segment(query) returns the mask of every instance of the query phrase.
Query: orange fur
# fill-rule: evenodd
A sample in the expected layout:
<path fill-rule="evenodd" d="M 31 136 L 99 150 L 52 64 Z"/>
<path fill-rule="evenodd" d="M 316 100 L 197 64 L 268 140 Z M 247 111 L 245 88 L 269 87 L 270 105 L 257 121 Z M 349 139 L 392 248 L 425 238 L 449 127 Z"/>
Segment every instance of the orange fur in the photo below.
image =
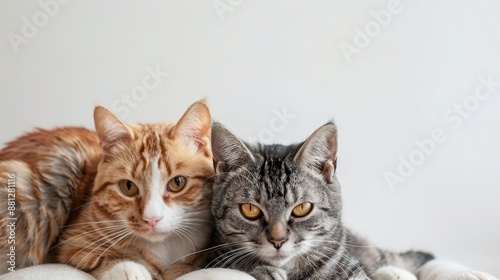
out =
<path fill-rule="evenodd" d="M 209 109 L 202 100 L 193 104 L 178 122 L 127 125 L 103 107 L 96 107 L 94 114 L 96 133 L 84 129 L 66 128 L 29 134 L 7 145 L 0 155 L 0 181 L 5 183 L 4 174 L 15 167 L 11 163 L 13 157 L 18 165 L 24 164 L 23 178 L 30 184 L 18 190 L 18 203 L 25 206 L 27 200 L 39 203 L 44 197 L 41 183 L 46 173 L 59 172 L 36 164 L 50 156 L 65 159 L 65 154 L 52 154 L 60 148 L 52 145 L 46 149 L 46 154 L 39 151 L 40 144 L 31 145 L 33 138 L 44 144 L 61 139 L 65 143 L 71 143 L 75 153 L 71 157 L 80 158 L 79 172 L 83 174 L 75 183 L 64 186 L 43 186 L 55 190 L 73 188 L 75 195 L 65 210 L 45 211 L 51 226 L 43 242 L 45 250 L 37 250 L 39 239 L 25 245 L 27 251 L 37 251 L 22 265 L 28 265 L 46 262 L 47 250 L 51 245 L 58 262 L 67 263 L 92 274 L 98 278 L 112 269 L 115 264 L 125 260 L 132 261 L 145 267 L 155 279 L 170 279 L 189 271 L 188 267 L 200 265 L 203 260 L 197 255 L 191 254 L 206 246 L 210 238 L 211 226 L 210 204 L 211 194 L 211 178 L 214 174 L 210 144 L 211 119 Z M 131 196 L 125 195 L 117 185 L 123 180 L 128 180 L 137 186 L 138 194 Z M 186 178 L 186 186 L 177 193 L 167 188 L 167 183 L 177 176 Z M 27 218 L 33 210 L 29 209 L 19 220 L 38 225 L 48 219 Z M 158 227 L 151 223 L 148 214 L 153 209 L 158 213 L 167 213 L 158 220 Z M 29 239 L 37 231 L 26 227 L 21 228 L 19 235 Z M 174 261 L 177 265 L 163 273 Z M 0 212 L 0 220 L 7 214 Z M 65 228 L 60 235 L 62 224 Z"/>
<path fill-rule="evenodd" d="M 8 244 L 0 241 L 0 261 L 5 264 L 7 251 L 11 246 L 15 246 L 16 258 L 16 269 L 31 265 L 41 264 L 47 261 L 46 256 L 50 247 L 57 239 L 72 207 L 81 203 L 87 196 L 82 190 L 90 188 L 94 177 L 99 159 L 99 143 L 96 134 L 84 128 L 75 128 L 71 127 L 51 130 L 40 130 L 24 135 L 8 144 L 0 153 L 0 197 L 8 198 L 8 174 L 15 174 L 15 193 L 16 203 L 15 207 L 16 229 L 15 244 Z M 0 207 L 0 224 L 5 225 L 7 218 L 11 218 L 6 207 Z M 5 241 L 10 232 L 3 225 L 0 231 L 0 239 Z M 7 265 L 2 265 L 0 269 L 0 274 L 7 272 Z"/>

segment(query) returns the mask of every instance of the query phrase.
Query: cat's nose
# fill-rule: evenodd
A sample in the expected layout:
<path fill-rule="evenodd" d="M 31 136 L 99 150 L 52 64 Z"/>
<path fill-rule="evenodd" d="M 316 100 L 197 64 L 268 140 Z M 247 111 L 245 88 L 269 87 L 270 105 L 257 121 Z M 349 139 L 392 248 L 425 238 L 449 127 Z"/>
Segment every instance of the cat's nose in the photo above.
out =
<path fill-rule="evenodd" d="M 149 225 L 154 228 L 157 224 L 163 217 L 158 216 L 150 217 L 144 216 L 143 219 L 144 221 L 148 222 Z"/>
<path fill-rule="evenodd" d="M 279 250 L 282 246 L 282 244 L 286 242 L 288 239 L 289 238 L 285 238 L 273 239 L 272 238 L 267 240 L 271 243 L 272 243 L 275 248 Z"/>

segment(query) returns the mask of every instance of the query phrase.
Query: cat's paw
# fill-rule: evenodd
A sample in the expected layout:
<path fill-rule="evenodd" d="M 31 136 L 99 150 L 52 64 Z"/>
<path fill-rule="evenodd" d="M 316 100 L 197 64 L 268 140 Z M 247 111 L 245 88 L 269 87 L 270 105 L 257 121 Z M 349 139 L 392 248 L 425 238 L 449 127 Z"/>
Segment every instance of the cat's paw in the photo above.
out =
<path fill-rule="evenodd" d="M 408 271 L 397 267 L 391 266 L 384 266 L 378 269 L 377 269 L 373 275 L 373 279 L 378 280 L 417 280 L 417 277 L 415 275 Z"/>
<path fill-rule="evenodd" d="M 99 280 L 152 280 L 152 276 L 150 272 L 142 265 L 135 262 L 129 261 L 123 261 L 116 264 L 110 269 L 105 271 L 99 278 Z"/>
<path fill-rule="evenodd" d="M 446 277 L 446 280 L 498 280 L 498 279 L 486 273 L 477 271 L 462 271 L 464 272 L 457 273 L 452 275 L 448 277 Z"/>
<path fill-rule="evenodd" d="M 259 280 L 287 280 L 287 275 L 286 271 L 280 268 L 275 267 L 271 266 L 259 266 L 255 268 L 254 268 L 249 274 Z"/>

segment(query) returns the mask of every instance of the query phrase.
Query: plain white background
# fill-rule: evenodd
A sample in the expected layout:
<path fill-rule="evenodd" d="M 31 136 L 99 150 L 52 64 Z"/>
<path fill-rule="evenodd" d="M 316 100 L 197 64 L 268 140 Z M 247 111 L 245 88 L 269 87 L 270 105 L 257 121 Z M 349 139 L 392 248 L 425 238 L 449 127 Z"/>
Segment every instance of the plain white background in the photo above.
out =
<path fill-rule="evenodd" d="M 302 141 L 315 129 L 333 118 L 339 127 L 339 158 L 337 175 L 343 187 L 345 224 L 379 246 L 394 250 L 423 249 L 500 277 L 500 85 L 491 86 L 489 96 L 478 77 L 500 81 L 500 1 L 385 1 L 250 1 L 246 0 L 194 1 L 69 1 L 65 4 L 53 1 L 0 1 L 0 140 L 1 144 L 32 128 L 77 125 L 93 128 L 92 107 L 98 103 L 114 109 L 128 123 L 176 120 L 192 102 L 207 97 L 215 120 L 222 122 L 245 140 L 286 143 Z M 443 134 L 440 142 L 425 157 L 415 142 L 430 138 L 436 128 Z M 416 165 L 411 173 L 406 165 L 401 181 L 391 187 L 384 176 L 389 172 L 399 176 L 398 167 L 412 156 Z M 149 71 L 163 72 L 156 82 L 148 79 Z M 465 102 L 468 109 L 460 113 L 453 111 Z M 346 56 L 342 50 L 347 44 L 353 53 Z M 140 88 L 145 78 L 149 83 L 149 90 Z M 393 12 L 389 20 L 385 11 L 389 5 Z M 483 100 L 473 97 L 477 89 Z M 290 116 L 282 120 L 284 112 Z"/>

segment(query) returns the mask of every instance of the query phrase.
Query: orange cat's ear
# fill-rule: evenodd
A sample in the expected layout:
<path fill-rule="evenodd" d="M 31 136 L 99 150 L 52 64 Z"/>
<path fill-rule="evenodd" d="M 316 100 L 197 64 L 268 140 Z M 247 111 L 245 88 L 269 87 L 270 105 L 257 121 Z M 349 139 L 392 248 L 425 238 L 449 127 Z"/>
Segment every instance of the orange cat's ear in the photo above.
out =
<path fill-rule="evenodd" d="M 174 133 L 175 137 L 182 139 L 185 143 L 194 145 L 201 150 L 210 150 L 211 122 L 211 115 L 208 106 L 204 100 L 202 100 L 194 103 L 188 108 L 176 125 Z"/>
<path fill-rule="evenodd" d="M 94 118 L 95 128 L 102 147 L 104 150 L 115 144 L 129 141 L 133 139 L 133 133 L 129 126 L 122 121 L 115 115 L 110 111 L 104 107 L 100 106 L 96 106 L 94 110 Z"/>

